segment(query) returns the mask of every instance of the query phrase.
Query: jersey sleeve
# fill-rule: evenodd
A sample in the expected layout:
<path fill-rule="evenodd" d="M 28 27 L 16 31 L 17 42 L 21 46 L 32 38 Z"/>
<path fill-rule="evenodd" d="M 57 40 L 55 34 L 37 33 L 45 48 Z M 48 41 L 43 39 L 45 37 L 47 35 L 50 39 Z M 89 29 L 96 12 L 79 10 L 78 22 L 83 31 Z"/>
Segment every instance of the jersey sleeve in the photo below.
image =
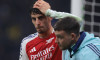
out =
<path fill-rule="evenodd" d="M 72 17 L 76 18 L 76 20 L 80 23 L 81 29 L 80 31 L 82 31 L 83 28 L 82 28 L 84 24 L 84 20 L 81 18 L 75 15 L 65 12 L 59 12 L 49 9 L 48 9 L 45 14 L 47 16 L 49 16 L 53 18 L 58 19 L 66 17 Z"/>
<path fill-rule="evenodd" d="M 23 39 L 21 43 L 20 52 L 19 60 L 29 60 L 29 58 L 26 52 L 26 48 L 27 50 L 26 46 L 28 42 L 32 40 L 39 35 L 37 34 L 39 33 L 33 33 L 35 34 L 31 34 Z"/>
<path fill-rule="evenodd" d="M 26 52 L 26 45 L 24 40 L 23 39 L 21 45 L 20 49 L 20 53 L 19 60 L 29 60 Z"/>

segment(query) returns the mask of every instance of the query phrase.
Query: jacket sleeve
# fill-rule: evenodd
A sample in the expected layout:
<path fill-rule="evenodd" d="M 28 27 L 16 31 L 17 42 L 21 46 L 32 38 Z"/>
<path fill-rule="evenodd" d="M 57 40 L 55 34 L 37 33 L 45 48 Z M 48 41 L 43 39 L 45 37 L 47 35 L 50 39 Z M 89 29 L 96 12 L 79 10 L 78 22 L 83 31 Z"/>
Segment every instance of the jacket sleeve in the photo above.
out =
<path fill-rule="evenodd" d="M 70 13 L 64 12 L 59 12 L 49 9 L 47 10 L 45 15 L 48 16 L 52 17 L 56 19 L 58 19 L 66 17 L 75 17 L 78 21 L 82 21 L 83 20 L 79 17 Z"/>
<path fill-rule="evenodd" d="M 59 12 L 49 9 L 48 9 L 45 14 L 45 15 L 53 18 L 58 19 L 66 17 L 72 17 L 76 18 L 76 20 L 80 23 L 81 29 L 82 29 L 84 22 L 85 21 L 81 18 L 77 16 L 70 13 L 64 12 Z"/>
<path fill-rule="evenodd" d="M 93 50 L 87 47 L 85 48 L 87 49 L 82 49 L 79 59 L 82 60 L 100 60 L 100 53 L 98 52 L 96 52 L 98 51 L 93 48 Z"/>
<path fill-rule="evenodd" d="M 23 39 L 21 45 L 20 49 L 20 53 L 19 60 L 29 60 L 26 52 L 26 44 L 24 40 Z"/>

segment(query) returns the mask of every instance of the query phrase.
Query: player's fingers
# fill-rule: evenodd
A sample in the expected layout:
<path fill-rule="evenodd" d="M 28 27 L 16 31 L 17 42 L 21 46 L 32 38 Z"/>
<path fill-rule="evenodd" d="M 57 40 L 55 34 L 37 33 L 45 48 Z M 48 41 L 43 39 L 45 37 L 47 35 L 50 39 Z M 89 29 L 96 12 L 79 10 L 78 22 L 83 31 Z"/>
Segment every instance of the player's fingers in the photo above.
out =
<path fill-rule="evenodd" d="M 43 1 L 37 1 L 37 3 L 42 4 L 45 2 Z"/>
<path fill-rule="evenodd" d="M 42 0 L 37 0 L 40 1 L 44 1 Z"/>
<path fill-rule="evenodd" d="M 38 6 L 34 6 L 33 8 L 40 8 Z"/>
<path fill-rule="evenodd" d="M 41 8 L 37 5 L 34 5 L 33 8 L 39 8 L 37 9 Z"/>
<path fill-rule="evenodd" d="M 42 4 L 47 2 L 44 2 L 46 1 L 41 0 L 36 2 Z"/>
<path fill-rule="evenodd" d="M 41 7 L 43 5 L 47 3 L 43 1 L 37 1 L 37 3 L 36 1 L 34 5 Z"/>
<path fill-rule="evenodd" d="M 40 7 L 44 5 L 43 4 L 37 2 L 33 5 Z"/>
<path fill-rule="evenodd" d="M 45 2 L 39 1 L 38 1 L 34 4 L 43 4 Z"/>
<path fill-rule="evenodd" d="M 40 5 L 38 4 L 33 5 L 36 6 L 40 7 Z"/>
<path fill-rule="evenodd" d="M 35 5 L 40 6 L 41 4 L 37 2 L 33 5 Z"/>

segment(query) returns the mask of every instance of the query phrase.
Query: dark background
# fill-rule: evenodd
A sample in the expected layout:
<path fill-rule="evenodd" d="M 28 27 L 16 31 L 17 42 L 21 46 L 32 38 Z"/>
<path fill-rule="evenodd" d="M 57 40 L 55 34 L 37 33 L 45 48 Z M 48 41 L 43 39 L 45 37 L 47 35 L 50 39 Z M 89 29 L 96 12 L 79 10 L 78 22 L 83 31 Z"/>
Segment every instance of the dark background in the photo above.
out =
<path fill-rule="evenodd" d="M 84 19 L 85 21 L 84 30 L 88 32 L 93 33 L 96 35 L 94 36 L 100 37 L 100 0 L 83 0 L 87 3 L 84 4 Z M 96 4 L 93 4 L 94 3 Z"/>
<path fill-rule="evenodd" d="M 31 19 L 29 13 L 30 7 L 31 9 L 33 5 L 36 0 L 0 0 L 0 60 L 19 60 L 18 57 L 19 59 L 20 44 L 22 39 L 30 34 L 32 34 L 36 32 L 36 31 L 33 24 L 32 25 Z M 70 12 L 70 0 L 44 0 L 48 2 L 49 2 L 53 10 L 61 11 L 66 12 Z M 53 20 L 52 23 L 53 26 L 56 20 Z"/>

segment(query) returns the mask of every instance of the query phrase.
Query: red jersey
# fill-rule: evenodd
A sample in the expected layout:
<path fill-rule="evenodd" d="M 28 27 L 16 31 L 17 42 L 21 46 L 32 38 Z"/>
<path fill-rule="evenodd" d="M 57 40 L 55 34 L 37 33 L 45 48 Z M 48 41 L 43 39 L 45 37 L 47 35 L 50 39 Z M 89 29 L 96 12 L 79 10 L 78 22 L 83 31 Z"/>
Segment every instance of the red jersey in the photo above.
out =
<path fill-rule="evenodd" d="M 59 48 L 59 46 L 55 43 L 56 37 L 54 32 L 52 33 L 51 34 L 49 37 L 45 38 L 40 38 L 38 35 L 38 33 L 33 34 L 28 36 L 29 37 L 24 38 L 21 44 L 20 57 L 20 59 L 18 60 L 62 60 L 62 52 Z"/>

